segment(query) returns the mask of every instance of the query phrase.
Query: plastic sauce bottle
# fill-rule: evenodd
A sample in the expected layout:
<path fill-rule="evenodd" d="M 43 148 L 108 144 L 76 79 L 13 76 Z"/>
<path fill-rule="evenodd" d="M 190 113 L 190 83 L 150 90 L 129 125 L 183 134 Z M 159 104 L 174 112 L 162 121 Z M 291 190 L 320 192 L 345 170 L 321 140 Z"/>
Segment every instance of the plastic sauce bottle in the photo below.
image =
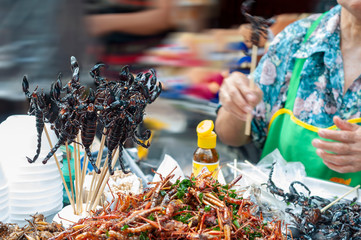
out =
<path fill-rule="evenodd" d="M 218 175 L 219 165 L 219 156 L 216 150 L 216 144 L 217 136 L 213 129 L 214 129 L 214 125 L 212 120 L 204 120 L 198 124 L 197 128 L 198 142 L 198 147 L 195 151 L 193 155 L 193 173 L 195 177 L 207 172 L 213 172 L 213 178 L 217 179 Z"/>

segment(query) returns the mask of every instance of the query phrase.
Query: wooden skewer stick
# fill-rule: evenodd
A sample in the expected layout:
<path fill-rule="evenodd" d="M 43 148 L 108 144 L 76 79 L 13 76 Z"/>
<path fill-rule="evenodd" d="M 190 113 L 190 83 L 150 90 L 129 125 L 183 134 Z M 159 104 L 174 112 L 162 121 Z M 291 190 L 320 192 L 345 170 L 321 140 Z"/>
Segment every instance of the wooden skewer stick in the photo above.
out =
<path fill-rule="evenodd" d="M 99 193 L 100 191 L 102 194 L 103 190 L 101 190 L 104 182 L 104 180 L 105 178 L 107 183 L 109 177 L 107 178 L 106 179 L 106 174 L 109 172 L 107 167 L 108 161 L 111 161 L 112 166 L 115 165 L 117 158 L 114 160 L 114 155 L 120 156 L 119 155 L 119 150 L 117 149 L 114 153 L 113 151 L 112 158 L 113 160 L 109 160 L 107 155 L 103 167 L 101 170 L 100 176 L 97 179 L 97 184 L 95 190 L 93 191 L 93 195 L 91 199 L 91 210 L 95 210 L 96 205 L 94 206 L 96 200 Z"/>
<path fill-rule="evenodd" d="M 98 205 L 100 198 L 102 195 L 104 191 L 104 189 L 109 179 L 110 175 L 109 170 L 108 172 L 108 167 L 104 167 L 104 169 L 106 172 L 106 174 L 104 179 L 102 179 L 102 184 L 100 189 L 101 190 L 97 192 L 97 196 L 93 204 L 92 209 L 93 210 L 95 210 L 97 205 Z M 112 160 L 111 165 L 113 169 L 118 159 L 119 155 L 119 149 L 118 147 L 116 153 L 112 156 Z"/>
<path fill-rule="evenodd" d="M 234 168 L 237 168 L 237 160 L 235 157 L 234 162 Z M 238 177 L 237 176 L 237 171 L 234 171 L 234 178 Z"/>
<path fill-rule="evenodd" d="M 97 176 L 96 181 L 95 189 L 92 192 L 92 196 L 90 202 L 90 210 L 94 209 L 92 207 L 92 206 L 96 198 L 99 193 L 100 187 L 101 189 L 102 181 L 104 180 L 105 176 L 108 171 L 107 165 L 108 161 L 108 156 L 107 156 L 104 163 L 103 167 L 101 169 L 101 173 Z"/>
<path fill-rule="evenodd" d="M 251 73 L 249 80 L 250 80 L 249 85 L 249 87 L 252 91 L 254 88 L 254 82 L 252 74 L 254 71 L 256 67 L 257 63 L 258 49 L 257 45 L 254 44 L 252 47 L 251 67 L 250 71 Z M 252 114 L 248 113 L 247 116 L 245 128 L 245 135 L 249 136 L 251 132 L 251 131 Z"/>
<path fill-rule="evenodd" d="M 79 184 L 78 174 L 77 172 L 78 168 L 77 151 L 76 144 L 77 143 L 73 142 L 73 146 L 74 164 L 74 168 L 75 180 L 74 185 L 75 199 L 76 213 L 78 216 L 79 212 L 79 199 L 78 192 L 79 194 L 78 182 Z"/>
<path fill-rule="evenodd" d="M 267 178 L 268 178 L 268 175 L 263 172 L 257 167 L 247 160 L 245 160 L 245 163 L 252 167 L 254 169 L 263 176 Z"/>
<path fill-rule="evenodd" d="M 237 171 L 243 175 L 253 180 L 259 184 L 265 183 L 264 182 L 260 182 L 262 181 L 256 179 L 251 175 L 244 171 L 235 167 L 231 164 L 227 163 L 227 166 Z"/>
<path fill-rule="evenodd" d="M 72 177 L 71 170 L 72 170 L 70 162 L 71 160 L 71 153 L 69 149 L 68 143 L 69 142 L 65 141 L 66 150 L 67 156 L 67 158 L 68 162 L 67 160 L 68 165 L 69 177 L 71 189 L 72 197 L 73 202 L 75 203 L 74 196 L 74 190 Z M 76 214 L 75 204 L 73 207 L 74 214 Z"/>
<path fill-rule="evenodd" d="M 53 154 L 54 158 L 57 165 L 58 170 L 62 179 L 63 184 L 67 194 L 67 196 L 74 210 L 74 202 L 73 202 L 68 188 L 66 182 L 61 168 L 58 160 L 56 154 Z M 47 129 L 46 125 L 44 125 L 44 131 L 46 135 L 50 148 L 53 148 L 53 144 L 52 143 L 48 132 Z"/>
<path fill-rule="evenodd" d="M 94 175 L 97 175 L 94 170 L 92 172 L 93 176 L 92 178 L 91 185 L 90 185 L 86 200 L 86 208 L 87 212 L 89 210 L 88 208 L 90 200 L 92 195 L 94 184 L 94 182 L 97 176 Z M 101 143 L 99 149 L 96 162 L 96 166 L 99 167 L 100 165 L 102 156 L 105 143 L 106 137 L 107 136 L 103 134 L 101 139 Z M 103 129 L 103 133 L 104 131 L 106 129 Z"/>
<path fill-rule="evenodd" d="M 76 158 L 77 164 L 76 173 L 77 181 L 76 179 L 77 185 L 77 196 L 78 196 L 77 200 L 78 206 L 78 210 L 77 208 L 79 215 L 82 211 L 82 199 L 80 194 L 81 192 L 81 171 L 80 154 L 80 132 L 79 132 L 76 139 L 77 139 L 77 143 L 73 146 L 75 146 L 77 151 L 74 153 L 78 156 Z"/>
<path fill-rule="evenodd" d="M 353 192 L 359 188 L 360 188 L 360 185 L 357 185 L 357 186 L 347 192 L 343 195 L 332 202 L 320 210 L 321 212 L 322 213 L 332 206 L 343 198 L 349 194 Z"/>
<path fill-rule="evenodd" d="M 83 199 L 84 201 L 83 196 L 84 198 L 83 194 L 83 190 L 85 179 L 87 166 L 88 164 L 88 159 L 86 154 L 84 154 L 83 160 L 83 164 L 80 175 L 80 194 L 79 192 L 81 203 L 82 203 L 81 206 L 81 214 L 83 211 Z"/>

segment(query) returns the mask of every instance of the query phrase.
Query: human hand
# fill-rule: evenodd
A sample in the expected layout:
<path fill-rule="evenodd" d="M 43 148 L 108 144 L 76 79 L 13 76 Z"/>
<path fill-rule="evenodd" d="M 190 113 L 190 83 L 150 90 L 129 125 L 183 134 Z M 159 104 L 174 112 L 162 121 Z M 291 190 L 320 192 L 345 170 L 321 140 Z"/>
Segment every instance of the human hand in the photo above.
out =
<path fill-rule="evenodd" d="M 312 142 L 312 145 L 317 148 L 316 152 L 318 156 L 320 156 L 328 167 L 333 170 L 340 173 L 345 173 L 361 171 L 361 127 L 355 124 L 350 123 L 344 120 L 342 120 L 338 117 L 334 117 L 334 122 L 336 126 L 340 129 L 339 131 L 326 129 L 321 129 L 318 133 L 320 137 L 328 139 L 338 141 L 336 142 L 331 142 L 318 139 L 314 139 Z"/>
<path fill-rule="evenodd" d="M 254 86 L 252 90 L 249 86 L 250 80 L 243 74 L 238 72 L 234 72 L 224 79 L 219 92 L 219 98 L 223 108 L 241 120 L 246 121 L 247 114 L 252 112 L 253 108 L 261 101 L 263 94 L 262 90 L 258 86 Z"/>

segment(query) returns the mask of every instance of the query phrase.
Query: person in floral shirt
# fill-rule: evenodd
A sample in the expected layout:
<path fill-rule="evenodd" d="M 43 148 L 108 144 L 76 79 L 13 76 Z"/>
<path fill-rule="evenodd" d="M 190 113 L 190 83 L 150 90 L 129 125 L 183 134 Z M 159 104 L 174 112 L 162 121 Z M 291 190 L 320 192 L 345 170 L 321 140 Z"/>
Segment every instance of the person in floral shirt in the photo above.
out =
<path fill-rule="evenodd" d="M 268 137 L 269 126 L 272 116 L 279 110 L 285 107 L 291 76 L 294 71 L 296 59 L 306 59 L 300 71 L 299 83 L 292 110 L 294 117 L 304 123 L 305 126 L 316 126 L 318 136 L 333 142 L 315 138 L 312 142 L 315 152 L 329 169 L 341 173 L 347 173 L 361 171 L 361 128 L 353 121 L 346 120 L 360 118 L 361 94 L 361 0 L 338 0 L 339 4 L 323 15 L 317 26 L 306 41 L 305 35 L 313 23 L 319 18 L 320 14 L 313 15 L 290 25 L 273 40 L 266 55 L 262 58 L 253 76 L 256 86 L 253 90 L 249 88 L 249 80 L 246 76 L 239 73 L 233 73 L 225 79 L 220 89 L 219 95 L 222 106 L 219 110 L 216 121 L 216 130 L 220 139 L 225 143 L 234 146 L 244 145 L 252 140 L 262 149 Z M 244 134 L 245 121 L 247 113 L 253 113 L 252 130 L 251 137 Z M 335 124 L 339 131 L 326 129 Z"/>

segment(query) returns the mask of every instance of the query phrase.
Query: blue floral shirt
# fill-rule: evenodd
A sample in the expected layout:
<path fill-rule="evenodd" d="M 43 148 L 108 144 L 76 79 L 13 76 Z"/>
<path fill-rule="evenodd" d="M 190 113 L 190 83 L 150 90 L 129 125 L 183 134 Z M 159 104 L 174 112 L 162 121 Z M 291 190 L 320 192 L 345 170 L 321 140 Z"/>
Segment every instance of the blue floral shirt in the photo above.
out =
<path fill-rule="evenodd" d="M 261 148 L 265 141 L 269 122 L 273 114 L 278 110 L 284 107 L 287 95 L 288 87 L 295 62 L 295 58 L 307 58 L 301 73 L 300 82 L 293 110 L 295 116 L 302 121 L 315 126 L 324 128 L 334 125 L 333 120 L 333 116 L 339 116 L 343 119 L 360 118 L 361 96 L 361 77 L 356 78 L 344 95 L 344 73 L 342 56 L 340 46 L 340 20 L 341 6 L 337 5 L 325 15 L 316 29 L 305 43 L 301 45 L 308 29 L 311 25 L 320 15 L 312 15 L 305 19 L 296 22 L 290 25 L 282 32 L 277 35 L 271 44 L 267 53 L 261 60 L 254 74 L 255 81 L 264 93 L 263 101 L 255 108 L 254 117 L 252 124 L 253 139 Z"/>

